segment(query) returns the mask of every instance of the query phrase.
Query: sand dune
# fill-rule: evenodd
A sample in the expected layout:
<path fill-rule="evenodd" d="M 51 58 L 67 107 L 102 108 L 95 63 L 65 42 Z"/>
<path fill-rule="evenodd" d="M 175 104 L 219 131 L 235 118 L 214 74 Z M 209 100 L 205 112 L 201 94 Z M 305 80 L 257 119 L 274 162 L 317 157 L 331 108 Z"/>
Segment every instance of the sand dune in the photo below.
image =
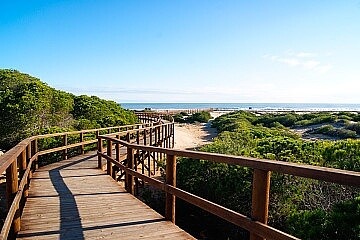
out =
<path fill-rule="evenodd" d="M 193 149 L 203 145 L 211 142 L 213 138 L 217 135 L 216 129 L 215 128 L 211 128 L 211 123 L 205 123 L 207 124 L 202 123 L 204 124 L 175 124 L 175 149 Z"/>

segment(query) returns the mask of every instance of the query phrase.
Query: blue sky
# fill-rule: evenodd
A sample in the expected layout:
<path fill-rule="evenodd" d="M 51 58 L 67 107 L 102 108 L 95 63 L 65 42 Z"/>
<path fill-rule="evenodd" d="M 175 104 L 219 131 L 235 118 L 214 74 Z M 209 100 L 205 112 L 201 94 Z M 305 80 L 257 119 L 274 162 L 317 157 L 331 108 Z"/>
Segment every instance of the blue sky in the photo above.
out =
<path fill-rule="evenodd" d="M 360 0 L 348 1 L 314 0 L 310 1 L 266 0 L 262 1 L 218 0 L 166 0 L 120 1 L 116 0 L 20 1 L 0 0 L 0 68 L 11 68 L 36 76 L 53 87 L 77 94 L 89 94 L 121 102 L 301 102 L 336 103 L 360 103 Z"/>

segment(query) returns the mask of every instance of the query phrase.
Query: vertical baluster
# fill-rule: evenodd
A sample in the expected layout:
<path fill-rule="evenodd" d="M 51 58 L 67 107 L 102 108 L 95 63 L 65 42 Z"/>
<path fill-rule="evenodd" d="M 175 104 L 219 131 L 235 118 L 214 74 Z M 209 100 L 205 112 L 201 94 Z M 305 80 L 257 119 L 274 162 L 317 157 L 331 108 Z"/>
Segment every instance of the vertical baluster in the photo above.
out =
<path fill-rule="evenodd" d="M 63 146 L 67 146 L 68 144 L 68 136 L 66 133 L 64 136 L 63 134 L 63 140 L 62 138 L 63 142 Z M 68 150 L 66 147 L 63 151 L 63 157 L 62 155 L 63 160 L 66 160 L 67 158 Z"/>
<path fill-rule="evenodd" d="M 134 195 L 134 177 L 130 174 L 126 173 L 125 176 L 126 188 L 128 192 Z M 129 169 L 133 169 L 134 167 L 134 152 L 132 148 L 128 147 L 127 150 L 127 168 Z"/>
<path fill-rule="evenodd" d="M 34 156 L 38 151 L 38 140 L 36 139 L 34 139 L 32 143 L 32 156 Z M 34 168 L 35 170 L 38 169 L 38 157 L 36 157 L 34 161 Z"/>
<path fill-rule="evenodd" d="M 270 171 L 267 171 L 258 169 L 254 169 L 253 176 L 252 199 L 252 218 L 262 223 L 267 224 L 268 216 L 269 197 L 270 185 Z M 251 240 L 263 240 L 263 238 L 251 232 L 250 237 Z"/>
<path fill-rule="evenodd" d="M 6 169 L 6 192 L 7 208 L 10 209 L 12 203 L 15 197 L 18 190 L 18 174 L 17 163 L 17 159 L 14 159 L 10 166 Z M 17 209 L 14 218 L 12 222 L 12 227 L 11 231 L 10 236 L 15 236 L 18 231 L 19 233 L 20 229 L 20 213 L 18 207 Z"/>
<path fill-rule="evenodd" d="M 151 174 L 151 153 L 149 150 L 148 155 L 148 169 L 149 167 L 148 175 L 150 178 Z M 149 146 L 152 146 L 152 127 L 150 127 L 149 130 Z M 155 173 L 155 170 L 154 171 Z"/>
<path fill-rule="evenodd" d="M 142 157 L 142 174 L 146 173 L 145 172 L 145 161 L 146 151 L 141 151 L 143 152 Z M 145 145 L 146 147 L 147 141 L 146 127 L 143 132 L 143 139 L 144 137 L 143 141 L 143 145 Z"/>
<path fill-rule="evenodd" d="M 24 149 L 18 157 L 19 175 L 19 177 L 20 181 L 23 177 L 25 173 L 27 165 L 26 160 L 26 149 Z M 25 198 L 27 197 L 28 193 L 27 187 L 27 183 L 26 183 L 23 190 L 23 195 L 20 204 L 20 206 L 21 212 L 23 208 L 25 203 Z"/>
<path fill-rule="evenodd" d="M 119 163 L 120 161 L 120 146 L 119 142 L 116 142 L 115 149 L 116 147 L 116 159 Z M 120 135 L 119 134 L 115 136 L 117 137 L 115 138 L 120 139 Z"/>
<path fill-rule="evenodd" d="M 166 157 L 166 184 L 176 187 L 176 156 L 174 155 L 169 155 L 169 153 Z M 174 223 L 175 223 L 175 196 L 167 192 L 166 192 L 165 213 L 165 218 L 170 221 Z"/>
<path fill-rule="evenodd" d="M 80 149 L 80 154 L 83 155 L 85 153 L 84 148 L 84 144 L 81 144 Z M 80 134 L 80 142 L 83 143 L 84 141 L 84 134 L 82 131 Z"/>
<path fill-rule="evenodd" d="M 155 137 L 154 142 L 154 146 L 158 147 L 157 146 L 158 141 L 157 126 L 155 126 L 154 129 L 154 139 Z M 154 173 L 155 171 L 155 160 L 159 159 L 158 158 L 158 153 L 156 152 L 154 152 Z"/>
<path fill-rule="evenodd" d="M 107 156 L 111 158 L 112 158 L 112 142 L 111 140 L 107 140 Z M 112 164 L 108 159 L 107 161 L 107 174 L 111 176 L 112 176 Z"/>
<path fill-rule="evenodd" d="M 175 142 L 175 132 L 174 123 L 172 123 L 172 148 L 174 148 Z"/>
<path fill-rule="evenodd" d="M 98 151 L 99 153 L 103 153 L 103 147 L 102 138 L 100 137 L 98 137 Z M 101 155 L 98 155 L 98 168 L 101 169 L 102 169 L 102 159 Z"/>
<path fill-rule="evenodd" d="M 27 167 L 30 163 L 31 155 L 31 145 L 29 142 L 26 148 L 26 165 Z M 26 198 L 28 195 L 28 191 L 30 180 L 32 177 L 32 173 L 30 169 L 26 187 L 24 190 L 24 194 Z M 31 167 L 29 168 L 31 169 Z"/>

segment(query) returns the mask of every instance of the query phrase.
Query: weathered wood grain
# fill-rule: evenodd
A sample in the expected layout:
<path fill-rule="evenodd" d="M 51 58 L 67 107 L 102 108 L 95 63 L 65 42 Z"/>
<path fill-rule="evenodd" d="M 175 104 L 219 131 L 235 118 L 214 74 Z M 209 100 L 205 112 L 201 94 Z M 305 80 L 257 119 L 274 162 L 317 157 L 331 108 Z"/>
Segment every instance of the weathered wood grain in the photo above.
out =
<path fill-rule="evenodd" d="M 94 152 L 84 155 L 69 159 L 40 168 L 33 175 L 21 223 L 21 230 L 18 235 L 18 239 L 161 239 L 194 239 L 193 237 L 170 222 L 130 194 L 109 176 L 97 168 L 98 160 Z"/>

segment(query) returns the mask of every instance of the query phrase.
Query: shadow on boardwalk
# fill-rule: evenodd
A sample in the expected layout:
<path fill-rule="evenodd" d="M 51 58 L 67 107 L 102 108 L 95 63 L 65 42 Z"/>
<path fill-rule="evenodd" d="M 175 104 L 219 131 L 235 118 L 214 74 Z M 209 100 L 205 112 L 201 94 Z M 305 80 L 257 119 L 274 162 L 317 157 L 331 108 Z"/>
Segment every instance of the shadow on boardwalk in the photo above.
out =
<path fill-rule="evenodd" d="M 35 172 L 32 179 L 28 198 L 21 221 L 21 229 L 17 239 L 100 239 L 159 239 L 193 239 L 193 237 L 163 218 L 162 216 L 128 193 L 116 182 L 109 176 L 97 168 L 97 157 L 94 152 L 59 162 L 41 168 Z"/>

